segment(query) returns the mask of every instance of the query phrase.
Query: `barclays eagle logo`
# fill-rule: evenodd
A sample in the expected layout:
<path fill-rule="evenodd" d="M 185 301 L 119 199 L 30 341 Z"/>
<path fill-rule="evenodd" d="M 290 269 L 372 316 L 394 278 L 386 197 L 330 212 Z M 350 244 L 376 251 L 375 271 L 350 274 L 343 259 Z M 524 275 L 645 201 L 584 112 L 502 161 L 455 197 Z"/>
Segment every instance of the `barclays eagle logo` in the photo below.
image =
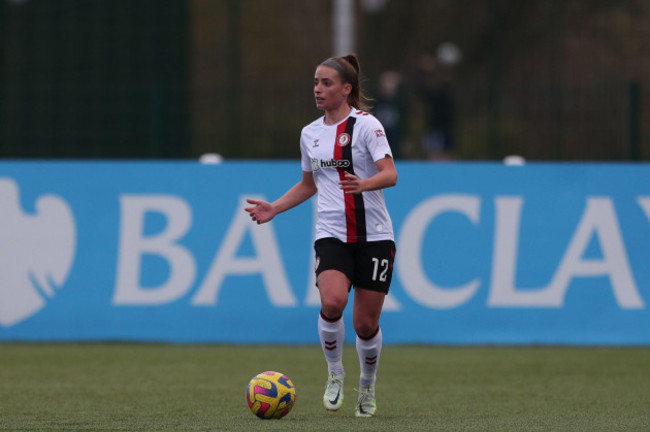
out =
<path fill-rule="evenodd" d="M 35 203 L 35 210 L 33 214 L 26 213 L 21 209 L 18 186 L 12 179 L 0 178 L 0 326 L 13 326 L 37 313 L 65 282 L 72 265 L 75 251 L 76 235 L 74 216 L 69 206 L 62 198 L 52 195 L 41 196 Z"/>

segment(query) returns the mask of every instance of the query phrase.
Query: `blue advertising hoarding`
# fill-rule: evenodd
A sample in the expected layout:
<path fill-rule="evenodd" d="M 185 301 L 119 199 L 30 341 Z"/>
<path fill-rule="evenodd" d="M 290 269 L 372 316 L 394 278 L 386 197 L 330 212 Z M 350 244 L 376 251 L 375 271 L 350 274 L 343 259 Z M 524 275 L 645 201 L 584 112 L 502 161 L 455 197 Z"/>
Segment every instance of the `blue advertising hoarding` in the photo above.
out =
<path fill-rule="evenodd" d="M 319 308 L 313 273 L 313 199 L 263 225 L 254 224 L 243 210 L 245 198 L 276 199 L 301 178 L 299 162 L 228 161 L 219 165 L 190 162 L 90 162 L 5 161 L 0 163 L 0 340 L 51 341 L 125 340 L 195 343 L 317 343 L 316 320 Z M 381 321 L 386 343 L 650 345 L 650 166 L 643 164 L 568 164 L 535 163 L 510 167 L 497 163 L 435 163 L 398 161 L 399 184 L 385 192 L 396 235 L 397 253 L 392 284 Z M 348 307 L 349 341 L 353 338 Z"/>

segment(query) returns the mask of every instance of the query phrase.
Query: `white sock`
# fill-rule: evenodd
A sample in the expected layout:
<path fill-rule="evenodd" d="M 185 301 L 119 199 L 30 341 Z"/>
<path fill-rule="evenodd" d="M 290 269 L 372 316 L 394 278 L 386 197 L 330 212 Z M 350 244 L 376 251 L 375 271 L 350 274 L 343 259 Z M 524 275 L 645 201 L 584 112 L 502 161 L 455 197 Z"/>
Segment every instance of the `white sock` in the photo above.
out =
<path fill-rule="evenodd" d="M 373 386 L 375 385 L 377 372 L 382 345 L 382 333 L 380 328 L 377 332 L 371 339 L 365 340 L 357 336 L 356 341 L 356 346 L 359 358 L 361 374 L 360 375 L 360 387 Z"/>
<path fill-rule="evenodd" d="M 328 367 L 328 375 L 333 372 L 339 375 L 344 374 L 344 370 L 342 360 L 342 356 L 345 334 L 344 320 L 342 316 L 335 322 L 326 321 L 319 313 L 318 326 L 318 331 L 320 340 Z"/>

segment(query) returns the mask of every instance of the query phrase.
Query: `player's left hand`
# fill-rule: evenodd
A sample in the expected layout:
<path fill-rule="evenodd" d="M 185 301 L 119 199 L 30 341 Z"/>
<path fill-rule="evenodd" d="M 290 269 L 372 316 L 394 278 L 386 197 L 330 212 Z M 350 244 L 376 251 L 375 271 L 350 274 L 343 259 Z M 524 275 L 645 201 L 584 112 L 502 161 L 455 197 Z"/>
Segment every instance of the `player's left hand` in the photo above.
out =
<path fill-rule="evenodd" d="M 345 178 L 339 182 L 341 188 L 345 194 L 357 194 L 363 192 L 362 180 L 358 178 L 354 175 L 348 172 L 344 173 Z"/>

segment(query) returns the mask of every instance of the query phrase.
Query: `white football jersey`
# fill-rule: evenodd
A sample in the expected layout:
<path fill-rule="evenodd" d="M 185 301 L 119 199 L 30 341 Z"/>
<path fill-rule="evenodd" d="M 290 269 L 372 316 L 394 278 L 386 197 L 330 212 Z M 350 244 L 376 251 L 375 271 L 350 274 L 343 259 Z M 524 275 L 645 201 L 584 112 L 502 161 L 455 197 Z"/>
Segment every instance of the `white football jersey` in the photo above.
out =
<path fill-rule="evenodd" d="M 386 207 L 383 191 L 379 190 L 364 192 L 360 194 L 344 194 L 339 184 L 346 171 L 362 179 L 371 177 L 378 172 L 375 162 L 387 156 L 393 156 L 382 125 L 375 117 L 368 113 L 353 108 L 349 116 L 337 124 L 327 125 L 322 117 L 303 128 L 300 139 L 302 171 L 312 171 L 318 191 L 318 216 L 315 239 L 333 237 L 348 243 L 385 240 L 394 240 L 392 222 Z"/>

